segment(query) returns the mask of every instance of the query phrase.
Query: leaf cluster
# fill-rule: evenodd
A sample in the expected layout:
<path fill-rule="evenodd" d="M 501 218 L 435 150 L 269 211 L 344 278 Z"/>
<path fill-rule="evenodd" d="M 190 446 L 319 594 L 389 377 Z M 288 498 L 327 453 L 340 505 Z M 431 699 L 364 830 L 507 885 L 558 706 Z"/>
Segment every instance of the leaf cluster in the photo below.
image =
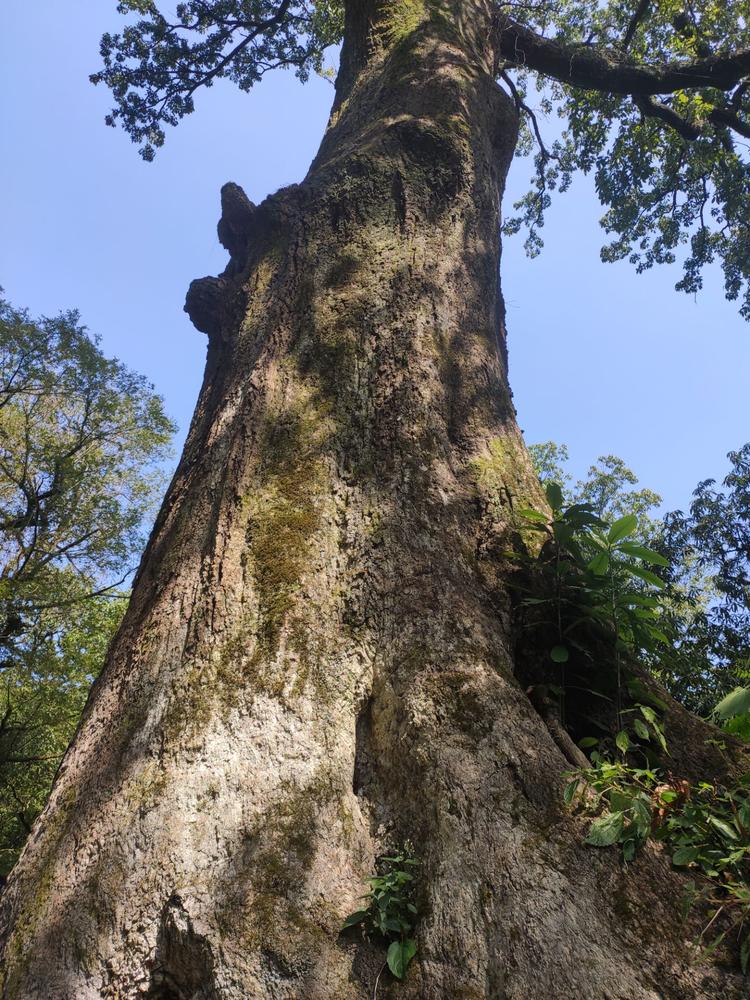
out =
<path fill-rule="evenodd" d="M 538 610 L 526 624 L 531 628 L 550 627 L 557 635 L 549 654 L 556 663 L 566 663 L 573 653 L 585 659 L 592 660 L 591 633 L 610 642 L 615 649 L 637 651 L 665 640 L 658 627 L 659 603 L 656 593 L 665 583 L 649 566 L 667 566 L 664 557 L 635 540 L 639 520 L 635 514 L 625 514 L 609 524 L 595 513 L 591 503 L 575 503 L 565 507 L 562 489 L 558 483 L 548 482 L 544 490 L 553 512 L 551 524 L 543 512 L 525 509 L 518 512 L 530 528 L 547 536 L 534 562 L 536 570 L 530 592 L 521 602 L 524 608 Z"/>
<path fill-rule="evenodd" d="M 567 804 L 597 815 L 589 829 L 585 843 L 597 847 L 620 845 L 625 862 L 632 861 L 637 851 L 650 839 L 664 844 L 675 867 L 693 869 L 709 880 L 702 892 L 692 892 L 692 903 L 702 902 L 711 908 L 710 918 L 701 935 L 702 940 L 710 926 L 724 913 L 729 925 L 707 946 L 713 951 L 729 933 L 735 933 L 740 945 L 740 960 L 744 973 L 750 961 L 750 932 L 746 927 L 750 914 L 750 776 L 733 788 L 704 782 L 695 785 L 665 777 L 658 771 L 628 767 L 625 763 L 609 761 L 601 758 L 590 767 L 573 773 L 563 795 Z"/>
<path fill-rule="evenodd" d="M 645 94 L 609 87 L 574 86 L 523 65 L 507 66 L 504 73 L 526 124 L 521 150 L 534 155 L 535 169 L 531 189 L 516 205 L 517 213 L 504 224 L 508 234 L 527 228 L 527 251 L 534 256 L 542 247 L 541 231 L 553 191 L 567 191 L 575 172 L 593 173 L 596 191 L 605 211 L 600 223 L 613 240 L 601 250 L 603 261 L 629 260 L 639 272 L 661 263 L 683 262 L 683 275 L 675 287 L 691 294 L 702 288 L 702 269 L 716 259 L 723 268 L 727 299 L 740 299 L 740 314 L 750 319 L 750 164 L 747 141 L 750 136 L 750 83 L 740 72 L 733 85 L 712 86 L 709 72 L 702 81 L 686 73 L 684 90 L 672 82 L 659 90 L 657 67 L 687 65 L 746 49 L 750 44 L 750 6 L 745 2 L 691 4 L 680 0 L 638 4 L 615 0 L 601 4 L 583 0 L 561 0 L 555 3 L 513 7 L 513 18 L 544 36 L 571 47 L 571 54 L 599 50 L 616 73 L 617 65 L 653 68 L 657 79 Z M 546 141 L 536 115 L 558 119 Z"/>
<path fill-rule="evenodd" d="M 416 871 L 420 863 L 414 856 L 412 845 L 407 841 L 392 855 L 379 857 L 375 874 L 368 879 L 370 890 L 362 897 L 367 905 L 348 916 L 343 925 L 343 930 L 360 925 L 367 934 L 378 936 L 388 942 L 386 961 L 391 973 L 401 980 L 417 950 L 414 933 L 418 917 L 418 909 L 416 905 Z"/>
<path fill-rule="evenodd" d="M 730 471 L 719 483 L 709 478 L 698 484 L 687 511 L 674 511 L 656 519 L 650 512 L 661 500 L 653 491 L 638 487 L 638 479 L 618 456 L 600 456 L 585 478 L 573 484 L 566 468 L 568 456 L 566 447 L 549 442 L 529 448 L 542 482 L 556 481 L 564 484 L 565 503 L 586 503 L 606 522 L 630 512 L 640 515 L 635 540 L 660 554 L 666 561 L 658 572 L 668 585 L 658 593 L 658 628 L 669 640 L 654 649 L 641 647 L 640 658 L 679 701 L 699 715 L 707 716 L 718 700 L 750 677 L 750 444 L 729 453 Z M 750 737 L 750 721 L 739 714 L 723 723 L 729 731 Z"/>
<path fill-rule="evenodd" d="M 267 71 L 280 67 L 294 67 L 298 76 L 305 81 L 311 72 L 322 72 L 324 48 L 339 41 L 343 31 L 343 7 L 334 0 L 189 0 L 177 4 L 173 17 L 161 13 L 154 0 L 122 0 L 116 10 L 130 20 L 119 34 L 105 33 L 100 46 L 103 68 L 89 77 L 94 84 L 104 83 L 112 92 L 116 104 L 105 121 L 113 127 L 120 123 L 134 143 L 141 143 L 141 156 L 150 161 L 165 139 L 164 126 L 175 126 L 184 116 L 193 112 L 196 92 L 225 77 L 247 92 Z"/>

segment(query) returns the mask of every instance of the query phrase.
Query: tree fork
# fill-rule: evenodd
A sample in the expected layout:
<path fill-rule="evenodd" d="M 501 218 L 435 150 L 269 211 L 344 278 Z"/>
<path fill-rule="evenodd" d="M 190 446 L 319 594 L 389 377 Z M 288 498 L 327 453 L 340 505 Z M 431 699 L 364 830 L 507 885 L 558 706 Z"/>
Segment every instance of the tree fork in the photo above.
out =
<path fill-rule="evenodd" d="M 498 282 L 500 197 L 518 131 L 514 105 L 496 85 L 484 42 L 493 30 L 491 6 L 475 0 L 453 5 L 350 6 L 337 100 L 319 153 L 305 181 L 252 206 L 237 187 L 225 188 L 220 232 L 233 257 L 224 275 L 192 284 L 186 307 L 209 339 L 205 378 L 184 452 L 135 581 L 131 605 L 42 815 L 2 897 L 3 997 L 54 1000 L 205 998 L 326 1000 L 370 997 L 383 959 L 379 948 L 339 931 L 383 848 L 409 837 L 421 853 L 419 955 L 403 985 L 380 984 L 379 995 L 410 998 L 629 998 L 740 996 L 741 977 L 732 971 L 689 966 L 675 907 L 682 881 L 659 855 L 648 854 L 624 871 L 613 853 L 592 851 L 560 804 L 564 758 L 515 676 L 514 635 L 504 552 L 518 543 L 513 508 L 544 503 L 515 420 L 506 373 L 503 309 Z"/>

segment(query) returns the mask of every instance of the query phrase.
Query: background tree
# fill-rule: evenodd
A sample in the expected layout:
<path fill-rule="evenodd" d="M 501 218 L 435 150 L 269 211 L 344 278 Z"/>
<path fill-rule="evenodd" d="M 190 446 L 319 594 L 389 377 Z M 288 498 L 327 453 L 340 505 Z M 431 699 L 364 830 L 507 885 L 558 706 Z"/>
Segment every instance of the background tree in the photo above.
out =
<path fill-rule="evenodd" d="M 748 522 L 750 515 L 748 464 L 750 444 L 728 454 L 731 470 L 719 485 L 711 478 L 698 483 L 687 512 L 676 510 L 655 518 L 651 513 L 661 502 L 661 498 L 648 488 L 628 489 L 639 484 L 637 475 L 617 456 L 602 456 L 589 469 L 587 477 L 573 485 L 565 466 L 569 458 L 567 446 L 549 442 L 529 447 L 535 467 L 542 481 L 563 483 L 566 503 L 584 503 L 608 521 L 630 513 L 639 517 L 638 536 L 642 544 L 654 548 L 667 559 L 668 567 L 660 571 L 669 584 L 661 597 L 659 626 L 669 640 L 648 663 L 673 696 L 697 715 L 708 716 L 722 697 L 747 680 L 750 654 L 748 567 Z M 744 735 L 743 721 L 734 724 Z"/>
<path fill-rule="evenodd" d="M 675 608 L 668 628 L 672 636 L 672 653 L 664 665 L 665 679 L 673 693 L 693 710 L 707 715 L 721 698 L 737 686 L 746 684 L 750 671 L 750 444 L 727 454 L 732 468 L 719 485 L 711 478 L 698 483 L 687 512 L 675 511 L 664 516 L 659 547 L 673 565 L 672 590 L 682 598 Z"/>
<path fill-rule="evenodd" d="M 0 680 L 3 686 L 0 713 L 0 874 L 9 870 L 46 797 L 53 776 L 77 724 L 89 689 L 124 610 L 126 582 L 145 542 L 144 528 L 164 485 L 163 464 L 174 427 L 164 413 L 161 400 L 144 379 L 103 355 L 74 312 L 36 321 L 4 300 L 0 302 L 0 591 Z"/>
<path fill-rule="evenodd" d="M 647 851 L 624 872 L 615 857 L 587 849 L 562 800 L 563 753 L 528 696 L 521 639 L 514 628 L 508 553 L 525 545 L 519 511 L 545 505 L 516 421 L 506 374 L 504 307 L 498 284 L 501 198 L 521 119 L 531 125 L 526 73 L 548 82 L 547 96 L 566 118 L 570 140 L 540 151 L 538 185 L 523 208 L 534 250 L 548 191 L 575 167 L 595 169 L 616 245 L 640 265 L 667 258 L 688 239 L 687 288 L 712 253 L 722 259 L 730 296 L 747 293 L 747 173 L 741 144 L 747 115 L 748 30 L 743 3 L 708 9 L 695 18 L 696 42 L 664 7 L 562 3 L 519 8 L 475 0 L 353 0 L 345 5 L 340 65 L 329 126 L 307 178 L 254 206 L 235 183 L 223 188 L 219 237 L 231 257 L 223 274 L 192 283 L 185 308 L 209 342 L 204 383 L 181 461 L 134 583 L 132 600 L 49 800 L 0 900 L 6 996 L 91 997 L 356 998 L 397 993 L 378 942 L 340 929 L 381 857 L 396 843 L 419 845 L 419 860 L 400 850 L 386 856 L 420 862 L 408 932 L 397 920 L 400 974 L 416 942 L 403 997 L 543 996 L 552 981 L 560 997 L 741 996 L 745 986 L 736 964 L 689 966 L 677 907 L 685 878 Z M 309 71 L 342 29 L 337 8 L 240 0 L 182 3 L 171 20 L 150 0 L 130 0 L 125 30 L 104 40 L 101 79 L 114 90 L 114 115 L 139 142 L 158 146 L 164 125 L 190 111 L 199 88 L 227 75 L 246 87 L 276 63 Z M 711 728 L 665 700 L 669 766 L 683 778 L 734 777 L 746 764 L 740 744 L 714 745 Z M 598 649 L 599 670 L 610 675 L 620 662 L 609 644 Z"/>

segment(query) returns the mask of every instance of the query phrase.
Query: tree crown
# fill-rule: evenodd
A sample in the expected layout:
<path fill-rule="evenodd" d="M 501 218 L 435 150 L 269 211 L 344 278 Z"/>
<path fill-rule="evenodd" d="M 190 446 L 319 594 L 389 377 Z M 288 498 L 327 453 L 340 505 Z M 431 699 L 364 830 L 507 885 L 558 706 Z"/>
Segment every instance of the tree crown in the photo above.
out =
<path fill-rule="evenodd" d="M 124 612 L 125 598 L 119 588 L 133 568 L 144 543 L 144 522 L 151 514 L 164 486 L 162 464 L 175 426 L 164 413 L 162 401 L 145 380 L 115 360 L 106 358 L 73 312 L 38 321 L 0 298 L 0 876 L 11 867 L 36 815 L 42 807 L 55 770 L 77 724 L 91 682 L 103 663 L 107 646 Z"/>
<path fill-rule="evenodd" d="M 507 233 L 528 229 L 527 250 L 533 255 L 542 247 L 540 232 L 553 190 L 566 190 L 575 171 L 594 172 L 597 192 L 606 210 L 601 223 L 612 238 L 601 254 L 605 260 L 629 259 L 640 271 L 684 255 L 684 274 L 676 287 L 690 293 L 701 289 L 703 266 L 717 259 L 723 268 L 727 298 L 741 299 L 740 312 L 750 320 L 750 170 L 747 153 L 750 136 L 750 5 L 747 0 L 709 1 L 698 6 L 690 0 L 553 0 L 537 3 L 496 3 L 488 44 L 494 57 L 498 81 L 515 102 L 522 119 L 521 153 L 534 153 L 535 175 L 530 189 L 504 227 Z M 344 15 L 341 0 L 191 0 L 178 4 L 172 19 L 161 13 L 155 0 L 121 0 L 117 10 L 129 19 L 120 34 L 105 34 L 101 46 L 103 68 L 90 79 L 110 86 L 116 103 L 107 123 L 122 125 L 148 160 L 164 142 L 166 128 L 193 111 L 196 92 L 226 76 L 246 91 L 271 68 L 292 66 L 302 79 L 322 70 L 324 50 L 344 37 Z M 404 43 L 438 16 L 438 1 L 414 5 L 400 32 L 387 29 L 404 0 L 374 4 L 373 32 L 383 49 Z M 544 139 L 541 116 L 560 118 L 551 142 Z"/>

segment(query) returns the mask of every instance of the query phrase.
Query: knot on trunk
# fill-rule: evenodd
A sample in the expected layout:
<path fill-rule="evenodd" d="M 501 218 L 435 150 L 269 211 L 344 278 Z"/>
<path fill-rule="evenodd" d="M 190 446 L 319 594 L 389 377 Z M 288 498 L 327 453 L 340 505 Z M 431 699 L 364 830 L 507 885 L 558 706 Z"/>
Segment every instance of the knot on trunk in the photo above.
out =
<path fill-rule="evenodd" d="M 186 298 L 184 309 L 194 326 L 200 331 L 212 338 L 219 335 L 221 330 L 222 302 L 227 283 L 225 278 L 217 277 L 205 277 L 191 281 Z"/>
<path fill-rule="evenodd" d="M 241 187 L 235 183 L 229 182 L 221 188 L 221 199 L 222 215 L 217 227 L 218 238 L 227 251 L 234 257 L 242 255 L 246 250 L 249 237 L 253 228 L 257 210 L 255 205 L 250 201 Z"/>

